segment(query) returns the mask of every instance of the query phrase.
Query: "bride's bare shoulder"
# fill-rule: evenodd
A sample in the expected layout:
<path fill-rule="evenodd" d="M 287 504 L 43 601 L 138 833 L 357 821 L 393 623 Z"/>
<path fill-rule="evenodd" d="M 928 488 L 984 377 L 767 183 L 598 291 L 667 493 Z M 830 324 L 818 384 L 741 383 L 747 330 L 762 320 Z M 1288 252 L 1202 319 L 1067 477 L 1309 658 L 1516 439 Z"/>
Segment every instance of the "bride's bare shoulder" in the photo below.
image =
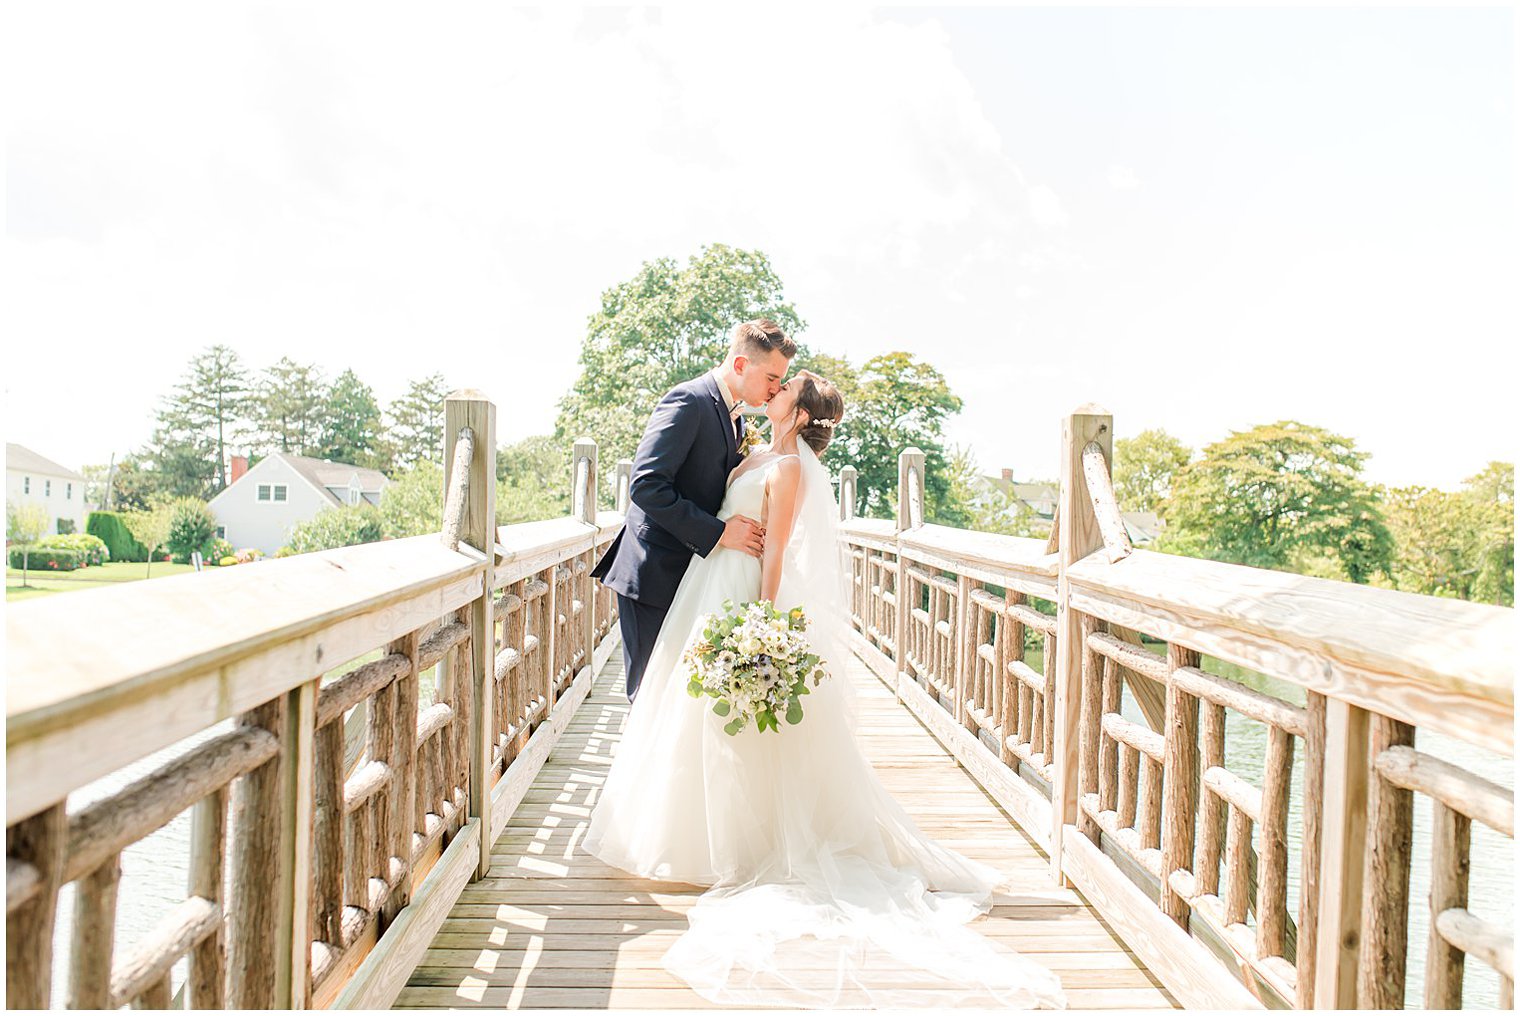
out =
<path fill-rule="evenodd" d="M 796 455 L 783 455 L 774 462 L 765 467 L 767 472 L 765 484 L 773 492 L 795 492 L 801 473 L 800 458 Z"/>

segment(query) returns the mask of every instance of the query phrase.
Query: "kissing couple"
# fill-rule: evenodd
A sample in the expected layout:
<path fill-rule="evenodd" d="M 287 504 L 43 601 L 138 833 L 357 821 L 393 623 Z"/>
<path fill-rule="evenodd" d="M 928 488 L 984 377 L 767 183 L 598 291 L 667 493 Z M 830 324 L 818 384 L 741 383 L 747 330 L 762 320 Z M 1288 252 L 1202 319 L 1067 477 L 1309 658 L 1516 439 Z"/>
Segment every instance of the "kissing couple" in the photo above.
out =
<path fill-rule="evenodd" d="M 753 1007 L 1064 1006 L 1058 978 L 1051 972 L 966 926 L 989 907 L 1001 873 L 941 846 L 923 833 L 881 783 L 856 743 L 848 647 L 847 575 L 837 529 L 838 507 L 828 472 L 819 460 L 844 419 L 845 403 L 833 382 L 805 369 L 787 376 L 797 348 L 774 321 L 762 318 L 735 326 L 724 363 L 666 393 L 655 407 L 635 455 L 625 524 L 591 574 L 617 593 L 630 710 L 582 845 L 587 853 L 641 878 L 709 887 L 688 912 L 688 928 L 663 957 L 663 966 L 712 1003 Z M 758 600 L 807 613 L 807 637 L 829 676 L 810 690 L 805 720 L 770 733 L 751 725 L 731 735 L 704 699 L 691 696 L 682 654 L 702 637 L 708 615 Z M 742 403 L 764 407 L 772 441 L 749 452 Z"/>

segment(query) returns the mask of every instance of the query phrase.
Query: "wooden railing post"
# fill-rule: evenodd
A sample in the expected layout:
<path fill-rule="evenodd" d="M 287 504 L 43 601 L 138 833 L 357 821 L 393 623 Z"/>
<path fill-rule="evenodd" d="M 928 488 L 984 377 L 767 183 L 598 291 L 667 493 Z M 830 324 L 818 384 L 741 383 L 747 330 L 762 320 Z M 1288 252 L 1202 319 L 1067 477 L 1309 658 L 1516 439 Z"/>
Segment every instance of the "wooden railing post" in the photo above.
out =
<path fill-rule="evenodd" d="M 855 467 L 846 465 L 840 470 L 839 493 L 839 501 L 840 517 L 843 522 L 855 519 L 856 509 L 857 471 Z"/>
<path fill-rule="evenodd" d="M 239 717 L 242 724 L 265 728 L 280 741 L 279 755 L 234 783 L 234 836 L 228 1004 L 230 1008 L 306 1008 L 310 999 L 311 883 L 315 789 L 315 722 L 318 679 L 313 679 Z"/>
<path fill-rule="evenodd" d="M 321 678 L 312 679 L 287 693 L 285 731 L 282 739 L 281 860 L 278 883 L 282 953 L 276 968 L 277 1007 L 296 1009 L 309 1008 L 311 996 L 311 899 L 314 846 L 315 737 L 316 702 Z"/>
<path fill-rule="evenodd" d="M 1366 816 L 1368 799 L 1369 765 L 1368 742 L 1370 713 L 1338 699 L 1326 698 L 1324 772 L 1322 787 L 1323 812 L 1318 893 L 1319 926 L 1315 937 L 1316 959 L 1313 1004 L 1316 1009 L 1350 1009 L 1356 1007 L 1357 966 L 1361 937 L 1360 924 L 1365 875 Z"/>
<path fill-rule="evenodd" d="M 899 471 L 897 517 L 898 550 L 894 583 L 895 606 L 893 628 L 893 657 L 895 665 L 894 690 L 900 702 L 902 695 L 902 682 L 909 677 L 906 646 L 909 605 L 907 591 L 909 587 L 906 563 L 903 556 L 900 537 L 903 532 L 923 524 L 921 497 L 925 457 L 920 449 L 911 446 L 899 454 Z"/>
<path fill-rule="evenodd" d="M 6 1001 L 10 1009 L 45 1009 L 49 1007 L 52 976 L 52 951 L 58 891 L 61 885 L 67 830 L 65 802 L 60 802 L 7 828 L 7 857 L 29 868 L 36 887 L 27 901 L 8 911 Z"/>
<path fill-rule="evenodd" d="M 1081 693 L 1082 633 L 1079 615 L 1071 609 L 1068 567 L 1105 545 L 1087 487 L 1082 457 L 1087 444 L 1096 440 L 1106 460 L 1112 462 L 1112 415 L 1100 407 L 1089 404 L 1081 406 L 1064 420 L 1060 461 L 1058 523 L 1059 530 L 1055 698 L 1052 720 L 1053 744 L 1047 745 L 1053 761 L 1051 859 L 1052 873 L 1062 885 L 1062 841 L 1065 827 L 1076 822 L 1077 808 Z"/>
<path fill-rule="evenodd" d="M 1413 832 L 1413 793 L 1373 772 L 1368 779 L 1364 868 L 1365 884 L 1360 923 L 1362 938 L 1358 960 L 1357 1005 L 1363 1008 L 1390 1009 L 1403 1007 L 1407 969 L 1409 890 Z M 1373 713 L 1370 724 L 1367 757 L 1371 764 L 1389 747 L 1414 745 L 1413 726 Z"/>
<path fill-rule="evenodd" d="M 493 591 L 496 536 L 495 509 L 496 478 L 495 473 L 496 428 L 494 404 L 478 391 L 464 390 L 451 393 L 445 401 L 445 462 L 452 462 L 454 447 L 463 428 L 469 428 L 474 436 L 474 449 L 469 468 L 469 484 L 460 539 L 483 553 L 483 592 L 468 608 L 470 635 L 468 645 L 472 699 L 469 735 L 469 815 L 480 818 L 483 831 L 491 829 L 490 796 L 494 669 Z M 475 879 L 483 878 L 490 867 L 491 836 L 482 835 Z"/>
<path fill-rule="evenodd" d="M 581 438 L 575 442 L 572 461 L 578 464 L 584 459 L 587 464 L 578 492 L 579 506 L 576 516 L 583 522 L 595 528 L 597 511 L 598 471 L 598 449 L 595 441 L 589 438 Z M 587 553 L 586 573 L 583 579 L 572 575 L 572 582 L 582 589 L 583 611 L 583 626 L 581 638 L 584 649 L 584 666 L 591 666 L 596 643 L 595 581 L 588 575 L 594 561 L 595 548 Z"/>
<path fill-rule="evenodd" d="M 632 467 L 634 463 L 629 459 L 620 459 L 616 466 L 616 480 L 614 506 L 617 513 L 626 514 L 629 505 Z"/>
<path fill-rule="evenodd" d="M 594 440 L 582 436 L 574 441 L 572 456 L 572 469 L 573 485 L 571 501 L 571 515 L 584 522 L 594 524 L 596 513 L 597 465 L 597 447 Z"/>

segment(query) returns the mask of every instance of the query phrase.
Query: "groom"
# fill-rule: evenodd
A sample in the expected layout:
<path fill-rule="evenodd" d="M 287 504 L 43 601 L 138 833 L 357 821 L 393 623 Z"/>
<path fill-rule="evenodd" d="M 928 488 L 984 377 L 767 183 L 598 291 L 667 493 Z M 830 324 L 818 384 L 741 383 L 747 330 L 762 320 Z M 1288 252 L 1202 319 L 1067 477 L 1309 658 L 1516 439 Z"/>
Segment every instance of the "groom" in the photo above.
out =
<path fill-rule="evenodd" d="M 727 357 L 720 366 L 667 392 L 654 409 L 635 455 L 629 493 L 630 501 L 624 526 L 591 574 L 617 593 L 628 699 L 634 700 L 659 631 L 693 553 L 705 556 L 717 545 L 761 556 L 764 533 L 757 521 L 740 515 L 723 522 L 715 517 L 725 495 L 727 476 L 742 458 L 738 448 L 743 431 L 742 404 L 763 405 L 778 392 L 797 347 L 773 320 L 759 319 L 738 325 L 733 332 Z"/>

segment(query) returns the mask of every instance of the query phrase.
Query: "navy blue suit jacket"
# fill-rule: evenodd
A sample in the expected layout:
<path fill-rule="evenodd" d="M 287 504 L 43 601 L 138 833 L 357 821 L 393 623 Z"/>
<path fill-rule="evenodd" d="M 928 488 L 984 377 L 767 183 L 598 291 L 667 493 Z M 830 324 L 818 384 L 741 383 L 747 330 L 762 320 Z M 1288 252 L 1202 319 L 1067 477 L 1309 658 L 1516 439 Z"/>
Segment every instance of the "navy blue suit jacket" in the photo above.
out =
<path fill-rule="evenodd" d="M 706 556 L 721 539 L 725 524 L 715 517 L 725 494 L 727 477 L 740 460 L 734 428 L 715 376 L 710 372 L 672 388 L 658 403 L 649 421 L 634 458 L 629 494 L 630 502 L 624 526 L 591 573 L 607 587 L 650 606 L 668 607 L 694 553 Z"/>

